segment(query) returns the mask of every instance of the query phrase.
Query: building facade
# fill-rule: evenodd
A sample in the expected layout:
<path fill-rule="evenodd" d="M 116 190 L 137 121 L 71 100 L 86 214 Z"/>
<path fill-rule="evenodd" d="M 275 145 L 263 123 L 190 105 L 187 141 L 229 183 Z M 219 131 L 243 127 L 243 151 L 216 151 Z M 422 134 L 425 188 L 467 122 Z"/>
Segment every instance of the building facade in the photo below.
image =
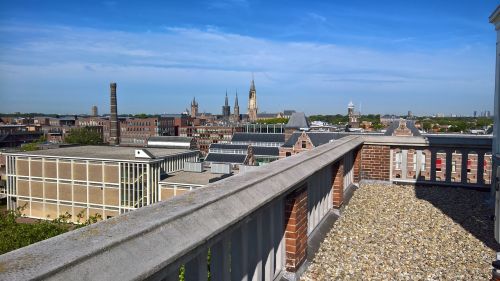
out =
<path fill-rule="evenodd" d="M 104 219 L 112 217 L 162 200 L 159 190 L 159 182 L 162 176 L 182 169 L 186 161 L 198 161 L 198 151 L 159 149 L 138 150 L 126 147 L 84 146 L 18 153 L 6 153 L 7 205 L 10 210 L 22 207 L 22 213 L 28 217 L 43 219 L 53 219 L 67 213 L 71 215 L 74 222 L 78 222 L 78 214 L 82 215 L 84 220 L 90 216 L 99 215 Z M 152 157 L 140 157 L 136 155 L 145 154 Z"/>
<path fill-rule="evenodd" d="M 231 140 L 234 133 L 243 131 L 243 126 L 191 126 L 187 127 L 180 127 L 180 137 L 191 137 L 195 138 L 198 148 L 205 156 L 208 152 L 209 148 L 212 143 L 229 143 Z"/>

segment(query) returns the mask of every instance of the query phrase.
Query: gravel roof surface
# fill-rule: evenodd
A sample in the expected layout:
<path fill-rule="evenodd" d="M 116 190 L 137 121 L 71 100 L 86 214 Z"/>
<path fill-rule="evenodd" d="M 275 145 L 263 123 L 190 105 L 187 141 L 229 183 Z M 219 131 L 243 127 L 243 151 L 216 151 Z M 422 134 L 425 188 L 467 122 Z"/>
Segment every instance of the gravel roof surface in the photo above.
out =
<path fill-rule="evenodd" d="M 500 246 L 494 241 L 493 222 L 490 218 L 494 210 L 484 203 L 488 193 L 456 188 L 367 185 L 357 190 L 345 211 L 325 238 L 313 261 L 301 280 L 489 280 L 491 276 L 491 262 L 495 260 L 495 252 L 500 250 Z"/>

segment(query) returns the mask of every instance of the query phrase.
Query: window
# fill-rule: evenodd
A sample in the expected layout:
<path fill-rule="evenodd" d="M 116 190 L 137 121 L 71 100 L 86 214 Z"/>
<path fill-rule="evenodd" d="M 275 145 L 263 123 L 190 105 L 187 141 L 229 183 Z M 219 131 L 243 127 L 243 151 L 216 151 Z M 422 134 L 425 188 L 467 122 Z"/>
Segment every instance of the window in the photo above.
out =
<path fill-rule="evenodd" d="M 471 171 L 472 161 L 473 160 L 469 159 L 467 161 L 467 172 L 470 173 Z"/>
<path fill-rule="evenodd" d="M 426 156 L 427 155 L 423 154 L 421 156 L 421 171 L 425 171 L 426 167 Z"/>
<path fill-rule="evenodd" d="M 395 169 L 399 170 L 401 169 L 402 161 L 402 152 L 396 152 L 395 157 Z"/>
<path fill-rule="evenodd" d="M 287 157 L 291 156 L 291 152 L 286 152 L 286 157 Z"/>
<path fill-rule="evenodd" d="M 307 145 L 306 141 L 302 141 L 302 148 L 306 148 L 307 146 Z"/>
<path fill-rule="evenodd" d="M 456 172 L 456 161 L 452 161 L 452 172 Z"/>

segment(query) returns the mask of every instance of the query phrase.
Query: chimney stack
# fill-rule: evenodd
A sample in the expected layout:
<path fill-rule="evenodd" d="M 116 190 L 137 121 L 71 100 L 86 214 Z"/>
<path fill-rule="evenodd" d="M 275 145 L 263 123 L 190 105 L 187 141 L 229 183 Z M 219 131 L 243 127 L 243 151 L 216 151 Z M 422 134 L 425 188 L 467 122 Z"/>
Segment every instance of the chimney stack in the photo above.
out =
<path fill-rule="evenodd" d="M 110 143 L 115 145 L 119 145 L 120 139 L 120 134 L 118 118 L 117 112 L 117 108 L 116 87 L 117 87 L 116 83 L 110 83 L 110 97 L 111 101 L 110 106 L 111 104 L 110 126 Z"/>

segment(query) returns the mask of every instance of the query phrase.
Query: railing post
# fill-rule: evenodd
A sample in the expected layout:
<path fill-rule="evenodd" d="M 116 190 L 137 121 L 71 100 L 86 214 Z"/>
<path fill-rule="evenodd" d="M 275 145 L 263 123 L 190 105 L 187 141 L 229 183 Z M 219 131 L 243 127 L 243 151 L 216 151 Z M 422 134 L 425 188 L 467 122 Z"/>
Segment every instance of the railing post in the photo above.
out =
<path fill-rule="evenodd" d="M 233 231 L 231 239 L 231 280 L 248 280 L 248 232 L 248 223 L 243 223 L 239 228 Z"/>
<path fill-rule="evenodd" d="M 402 158 L 401 165 L 401 178 L 403 179 L 407 179 L 408 169 L 408 149 L 401 149 Z"/>
<path fill-rule="evenodd" d="M 308 190 L 307 185 L 303 185 L 303 186 L 294 191 L 285 198 L 285 237 L 286 257 L 286 261 L 285 265 L 288 272 L 296 272 L 304 262 L 307 256 L 307 223 L 308 225 L 307 216 L 307 211 L 308 209 L 307 204 Z"/>
<path fill-rule="evenodd" d="M 230 261 L 231 263 L 230 254 L 230 242 L 229 238 L 224 237 L 217 243 L 211 247 L 211 262 L 210 266 L 211 274 L 211 280 L 230 280 Z"/>
<path fill-rule="evenodd" d="M 468 159 L 469 155 L 469 151 L 467 150 L 461 150 L 461 183 L 463 184 L 467 184 L 468 175 L 467 168 Z"/>
<path fill-rule="evenodd" d="M 446 158 L 445 181 L 446 183 L 450 183 L 451 181 L 452 163 L 452 150 L 450 149 L 446 149 Z"/>
<path fill-rule="evenodd" d="M 429 150 L 431 154 L 431 164 L 430 175 L 430 179 L 432 182 L 436 182 L 436 168 L 437 154 L 437 150 L 433 149 L 429 149 Z"/>
<path fill-rule="evenodd" d="M 479 185 L 483 185 L 485 184 L 484 177 L 484 161 L 485 151 L 478 151 L 477 154 L 477 184 Z"/>
<path fill-rule="evenodd" d="M 333 197 L 332 199 L 334 208 L 340 208 L 343 202 L 344 178 L 344 164 L 342 159 L 340 159 L 340 160 L 333 164 L 333 168 L 332 175 L 333 181 L 332 185 L 333 193 Z"/>
<path fill-rule="evenodd" d="M 185 265 L 185 279 L 186 281 L 197 280 L 207 280 L 208 278 L 207 265 L 207 257 L 208 253 L 206 249 L 202 251 L 194 258 Z"/>

